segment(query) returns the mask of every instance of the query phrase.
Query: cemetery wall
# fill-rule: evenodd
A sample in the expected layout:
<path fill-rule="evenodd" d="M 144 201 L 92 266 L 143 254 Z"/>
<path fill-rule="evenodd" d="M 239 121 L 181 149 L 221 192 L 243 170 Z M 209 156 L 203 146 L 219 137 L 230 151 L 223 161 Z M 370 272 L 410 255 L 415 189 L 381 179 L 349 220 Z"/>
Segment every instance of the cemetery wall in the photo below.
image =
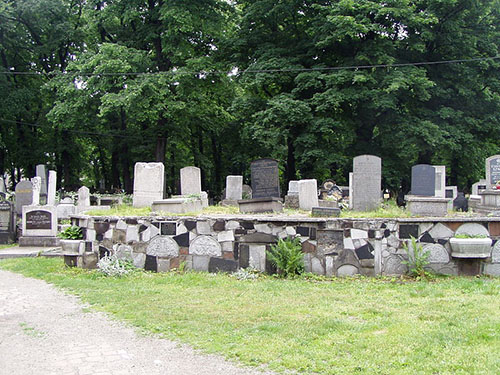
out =
<path fill-rule="evenodd" d="M 483 273 L 500 276 L 500 225 L 500 220 L 491 218 L 460 218 L 432 220 L 415 218 L 393 219 L 344 219 L 269 217 L 260 216 L 208 217 L 199 218 L 185 217 L 130 217 L 126 218 L 106 217 L 72 216 L 72 223 L 83 228 L 86 252 L 81 255 L 81 263 L 91 268 L 99 258 L 113 251 L 122 257 L 131 259 L 136 266 L 155 271 L 166 271 L 178 267 L 184 262 L 186 268 L 202 271 L 234 271 L 240 267 L 253 267 L 262 271 L 272 271 L 272 267 L 266 259 L 266 250 L 280 238 L 300 235 L 307 271 L 328 276 L 345 276 L 359 274 L 370 276 L 381 275 L 398 275 L 406 273 L 404 244 L 413 236 L 419 239 L 425 250 L 430 252 L 429 267 L 438 273 L 455 275 Z M 483 259 L 460 259 L 452 257 L 449 239 L 454 236 L 455 231 L 466 223 L 469 231 L 481 233 L 486 229 L 493 241 L 491 257 Z"/>

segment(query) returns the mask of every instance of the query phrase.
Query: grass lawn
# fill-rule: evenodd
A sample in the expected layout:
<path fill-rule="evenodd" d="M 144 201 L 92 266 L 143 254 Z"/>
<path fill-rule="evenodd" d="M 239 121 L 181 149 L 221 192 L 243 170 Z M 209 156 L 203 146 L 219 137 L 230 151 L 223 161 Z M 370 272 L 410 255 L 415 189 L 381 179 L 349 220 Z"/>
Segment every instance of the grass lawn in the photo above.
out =
<path fill-rule="evenodd" d="M 432 282 L 416 282 L 397 279 L 336 279 L 332 281 L 282 280 L 267 277 L 254 281 L 239 281 L 228 275 L 189 272 L 185 274 L 157 274 L 141 272 L 120 279 L 101 276 L 98 272 L 65 268 L 61 259 L 39 258 L 1 260 L 0 268 L 43 279 L 78 295 L 96 309 L 105 311 L 143 330 L 187 343 L 209 352 L 218 353 L 251 365 L 268 365 L 270 369 L 280 372 L 292 370 L 305 374 L 500 374 L 500 280 L 484 278 L 440 278 Z"/>

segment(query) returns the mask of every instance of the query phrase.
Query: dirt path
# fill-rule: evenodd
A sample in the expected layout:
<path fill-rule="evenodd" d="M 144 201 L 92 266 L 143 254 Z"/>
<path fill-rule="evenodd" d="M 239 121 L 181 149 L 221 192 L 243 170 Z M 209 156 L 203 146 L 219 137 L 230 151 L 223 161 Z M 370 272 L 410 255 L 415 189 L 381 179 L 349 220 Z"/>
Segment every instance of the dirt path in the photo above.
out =
<path fill-rule="evenodd" d="M 43 281 L 28 278 L 6 271 L 0 270 L 0 375 L 18 375 L 75 374 L 79 375 L 96 374 L 179 374 L 186 375 L 219 374 L 238 375 L 263 374 L 255 370 L 244 369 L 217 356 L 202 355 L 189 348 L 164 339 L 143 336 L 121 323 L 110 319 L 105 314 L 96 312 L 85 312 L 85 307 L 77 297 L 67 295 Z"/>

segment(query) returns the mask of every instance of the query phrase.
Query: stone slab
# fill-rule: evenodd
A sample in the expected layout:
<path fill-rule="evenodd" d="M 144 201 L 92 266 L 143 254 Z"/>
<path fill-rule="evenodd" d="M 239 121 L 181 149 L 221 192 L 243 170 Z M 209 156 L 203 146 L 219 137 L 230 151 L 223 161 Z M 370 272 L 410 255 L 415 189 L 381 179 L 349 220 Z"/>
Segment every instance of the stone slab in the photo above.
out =
<path fill-rule="evenodd" d="M 300 180 L 298 183 L 299 208 L 302 210 L 309 211 L 314 207 L 319 206 L 318 198 L 317 183 L 316 179 L 307 179 L 305 180 Z"/>
<path fill-rule="evenodd" d="M 154 201 L 163 199 L 164 185 L 164 167 L 163 163 L 145 163 L 139 162 L 135 164 L 134 171 L 133 205 L 135 207 L 150 207 Z"/>
<path fill-rule="evenodd" d="M 411 176 L 411 195 L 416 196 L 422 196 L 433 197 L 435 194 L 436 174 L 435 169 L 433 166 L 425 164 L 419 164 L 412 167 Z"/>
<path fill-rule="evenodd" d="M 251 163 L 251 173 L 252 195 L 253 198 L 268 198 L 273 197 L 280 198 L 279 174 L 278 161 L 274 159 L 266 158 L 256 160 Z"/>
<path fill-rule="evenodd" d="M 188 166 L 180 169 L 181 195 L 200 195 L 202 191 L 201 186 L 201 172 L 200 168 L 193 166 Z"/>
<path fill-rule="evenodd" d="M 354 211 L 367 211 L 374 210 L 379 206 L 381 199 L 381 187 L 382 165 L 381 158 L 373 155 L 361 155 L 353 158 L 353 178 L 352 195 L 351 197 Z"/>
<path fill-rule="evenodd" d="M 242 213 L 262 213 L 271 212 L 278 213 L 283 211 L 283 206 L 282 199 L 274 197 L 270 198 L 262 198 L 246 200 L 238 200 L 239 211 Z"/>
<path fill-rule="evenodd" d="M 57 210 L 55 206 L 24 206 L 22 210 L 22 232 L 24 237 L 35 236 L 55 237 L 57 234 Z"/>

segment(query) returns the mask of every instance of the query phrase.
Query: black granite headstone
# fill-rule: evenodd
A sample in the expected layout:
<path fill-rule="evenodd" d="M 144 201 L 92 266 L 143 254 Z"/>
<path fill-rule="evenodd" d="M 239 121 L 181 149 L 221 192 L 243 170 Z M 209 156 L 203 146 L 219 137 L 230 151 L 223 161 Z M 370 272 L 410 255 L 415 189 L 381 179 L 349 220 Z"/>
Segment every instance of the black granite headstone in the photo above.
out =
<path fill-rule="evenodd" d="M 274 159 L 266 158 L 253 161 L 251 164 L 251 174 L 252 194 L 252 198 L 266 198 L 275 197 L 280 198 L 279 174 L 278 161 Z"/>
<path fill-rule="evenodd" d="M 435 196 L 435 169 L 432 165 L 420 164 L 412 167 L 411 184 L 411 194 L 419 196 Z"/>
<path fill-rule="evenodd" d="M 33 210 L 35 211 L 30 211 L 26 213 L 26 229 L 31 230 L 48 230 L 52 229 L 52 213 L 48 211 L 42 210 Z"/>
<path fill-rule="evenodd" d="M 445 192 L 445 198 L 453 198 L 453 190 L 449 189 L 446 189 Z"/>

